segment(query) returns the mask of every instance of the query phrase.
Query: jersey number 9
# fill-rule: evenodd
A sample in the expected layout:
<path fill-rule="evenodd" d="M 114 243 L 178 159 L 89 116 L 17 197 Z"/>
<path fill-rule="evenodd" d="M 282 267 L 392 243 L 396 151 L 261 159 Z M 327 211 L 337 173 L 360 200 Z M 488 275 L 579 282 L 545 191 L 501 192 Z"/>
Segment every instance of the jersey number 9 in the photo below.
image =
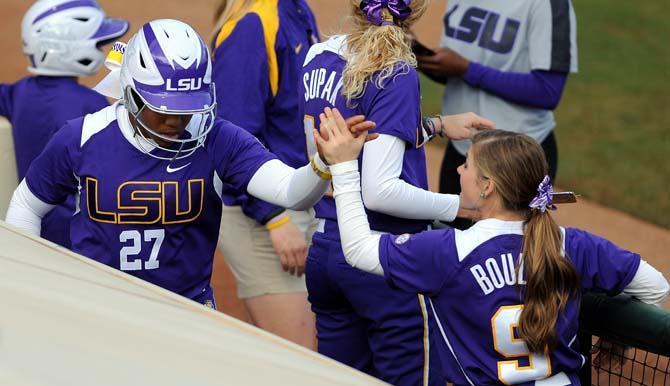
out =
<path fill-rule="evenodd" d="M 496 351 L 506 358 L 517 358 L 524 357 L 528 358 L 528 365 L 524 366 L 520 365 L 519 360 L 511 359 L 513 360 L 498 361 L 498 377 L 501 382 L 508 385 L 532 381 L 545 378 L 551 375 L 551 365 L 549 356 L 542 353 L 530 353 L 525 342 L 521 339 L 516 337 L 515 330 L 518 327 L 519 319 L 523 305 L 515 305 L 511 306 L 501 306 L 494 315 L 491 320 L 494 345 Z"/>

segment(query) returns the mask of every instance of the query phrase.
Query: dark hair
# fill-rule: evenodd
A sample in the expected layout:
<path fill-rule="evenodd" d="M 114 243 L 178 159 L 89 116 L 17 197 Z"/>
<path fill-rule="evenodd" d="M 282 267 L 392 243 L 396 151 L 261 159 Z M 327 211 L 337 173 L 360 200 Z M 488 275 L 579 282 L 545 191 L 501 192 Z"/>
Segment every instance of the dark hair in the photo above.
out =
<path fill-rule="evenodd" d="M 523 265 L 526 286 L 523 294 L 524 304 L 519 323 L 519 334 L 532 352 L 543 352 L 557 345 L 556 320 L 570 299 L 578 294 L 579 278 L 576 270 L 568 257 L 562 254 L 562 238 L 560 229 L 549 212 L 530 208 L 529 204 L 535 196 L 539 185 L 547 173 L 548 167 L 542 148 L 538 143 L 526 135 L 499 130 L 487 130 L 478 133 L 473 137 L 471 150 L 477 170 L 492 181 L 505 209 L 523 213 L 525 218 L 522 251 L 518 269 Z"/>

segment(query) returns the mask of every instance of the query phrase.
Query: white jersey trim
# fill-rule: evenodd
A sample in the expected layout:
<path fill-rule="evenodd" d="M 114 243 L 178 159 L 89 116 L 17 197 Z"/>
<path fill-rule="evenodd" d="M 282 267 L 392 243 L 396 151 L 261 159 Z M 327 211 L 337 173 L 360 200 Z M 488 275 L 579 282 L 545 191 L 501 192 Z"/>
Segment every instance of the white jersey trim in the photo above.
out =
<path fill-rule="evenodd" d="M 307 65 L 317 56 L 325 52 L 331 52 L 341 56 L 344 49 L 346 45 L 346 35 L 335 35 L 326 41 L 312 45 L 306 56 L 303 67 Z"/>
<path fill-rule="evenodd" d="M 466 258 L 472 251 L 480 245 L 497 236 L 509 234 L 514 234 L 523 235 L 523 221 L 505 221 L 491 218 L 479 221 L 470 228 L 464 231 L 455 230 L 455 241 L 458 254 L 459 262 Z"/>
<path fill-rule="evenodd" d="M 116 108 L 118 102 L 114 104 L 96 112 L 85 116 L 83 121 L 80 145 L 82 148 L 86 142 L 97 133 L 108 127 L 110 123 L 116 120 Z"/>

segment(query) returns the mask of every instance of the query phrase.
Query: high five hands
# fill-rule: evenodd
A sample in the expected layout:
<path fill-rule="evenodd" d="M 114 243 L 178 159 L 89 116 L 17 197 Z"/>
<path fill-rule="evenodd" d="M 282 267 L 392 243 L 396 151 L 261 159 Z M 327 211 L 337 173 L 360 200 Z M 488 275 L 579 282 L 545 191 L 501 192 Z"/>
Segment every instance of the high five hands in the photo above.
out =
<path fill-rule="evenodd" d="M 320 115 L 320 130 L 314 129 L 314 136 L 319 153 L 323 160 L 331 165 L 343 162 L 357 159 L 365 142 L 377 138 L 378 134 L 368 134 L 369 130 L 374 129 L 375 123 L 370 121 L 365 121 L 363 116 L 359 115 L 345 120 L 337 109 L 326 107 Z"/>

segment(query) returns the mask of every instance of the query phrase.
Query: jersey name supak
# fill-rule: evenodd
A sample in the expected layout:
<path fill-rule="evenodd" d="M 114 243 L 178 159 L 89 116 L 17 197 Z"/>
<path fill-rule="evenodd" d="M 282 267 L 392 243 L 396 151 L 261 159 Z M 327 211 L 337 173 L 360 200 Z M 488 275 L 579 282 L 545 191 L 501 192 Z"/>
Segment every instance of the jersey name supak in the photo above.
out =
<path fill-rule="evenodd" d="M 209 286 L 214 251 L 217 243 L 221 212 L 221 193 L 222 181 L 233 188 L 245 191 L 249 180 L 261 165 L 274 157 L 254 138 L 245 131 L 225 120 L 217 120 L 204 145 L 189 157 L 171 162 L 150 157 L 139 149 L 125 107 L 115 104 L 96 113 L 71 121 L 58 132 L 30 168 L 26 178 L 29 189 L 40 199 L 48 203 L 58 203 L 69 193 L 77 193 L 79 199 L 71 230 L 72 249 L 76 252 L 190 298 L 195 297 Z"/>
<path fill-rule="evenodd" d="M 429 308 L 438 323 L 438 328 L 430 331 L 438 335 L 434 341 L 450 381 L 459 385 L 496 385 L 500 383 L 545 386 L 579 385 L 577 371 L 585 361 L 579 352 L 577 339 L 579 306 L 577 300 L 571 299 L 556 323 L 557 348 L 546 354 L 529 352 L 524 342 L 520 339 L 516 328 L 523 305 L 522 291 L 527 279 L 522 270 L 518 271 L 523 232 L 523 223 L 487 219 L 479 222 L 465 232 L 453 229 L 429 231 L 414 235 L 382 236 L 380 243 L 380 259 L 387 281 L 394 287 L 427 295 Z M 640 256 L 621 249 L 606 240 L 578 229 L 562 229 L 565 255 L 571 260 L 579 275 L 582 289 L 618 294 L 630 283 L 640 263 Z"/>
<path fill-rule="evenodd" d="M 337 107 L 345 118 L 359 114 L 376 123 L 374 133 L 391 135 L 404 141 L 406 146 L 400 178 L 410 184 L 428 190 L 425 151 L 419 144 L 421 114 L 419 80 L 416 71 L 407 65 L 398 65 L 391 76 L 383 82 L 383 89 L 376 86 L 376 77 L 368 83 L 362 96 L 348 104 L 342 93 L 342 74 L 346 61 L 341 55 L 345 42 L 345 36 L 335 36 L 327 41 L 313 46 L 308 53 L 300 79 L 299 94 L 302 99 L 301 113 L 304 118 L 304 126 L 307 139 L 306 148 L 310 155 L 317 152 L 311 128 L 320 128 L 319 114 L 327 107 Z M 368 216 L 372 229 L 392 233 L 415 232 L 425 230 L 429 222 L 425 221 L 403 219 L 368 210 Z M 337 219 L 334 200 L 330 197 L 325 197 L 315 207 L 317 217 L 335 223 Z M 327 221 L 325 230 L 339 235 L 336 225 L 329 227 Z M 364 156 L 360 155 L 359 164 Z"/>
<path fill-rule="evenodd" d="M 454 0 L 448 2 L 448 8 L 444 18 L 444 29 L 440 46 L 451 48 L 467 59 L 505 72 L 530 73 L 533 69 L 568 73 L 577 71 L 576 17 L 570 0 L 522 0 L 511 2 L 502 2 L 486 0 Z M 455 114 L 472 111 L 495 122 L 498 128 L 526 134 L 541 143 L 556 125 L 552 111 L 524 106 L 505 100 L 482 89 L 468 85 L 462 78 L 449 77 L 443 98 L 442 114 Z M 464 155 L 470 145 L 469 139 L 452 142 L 457 150 Z"/>

